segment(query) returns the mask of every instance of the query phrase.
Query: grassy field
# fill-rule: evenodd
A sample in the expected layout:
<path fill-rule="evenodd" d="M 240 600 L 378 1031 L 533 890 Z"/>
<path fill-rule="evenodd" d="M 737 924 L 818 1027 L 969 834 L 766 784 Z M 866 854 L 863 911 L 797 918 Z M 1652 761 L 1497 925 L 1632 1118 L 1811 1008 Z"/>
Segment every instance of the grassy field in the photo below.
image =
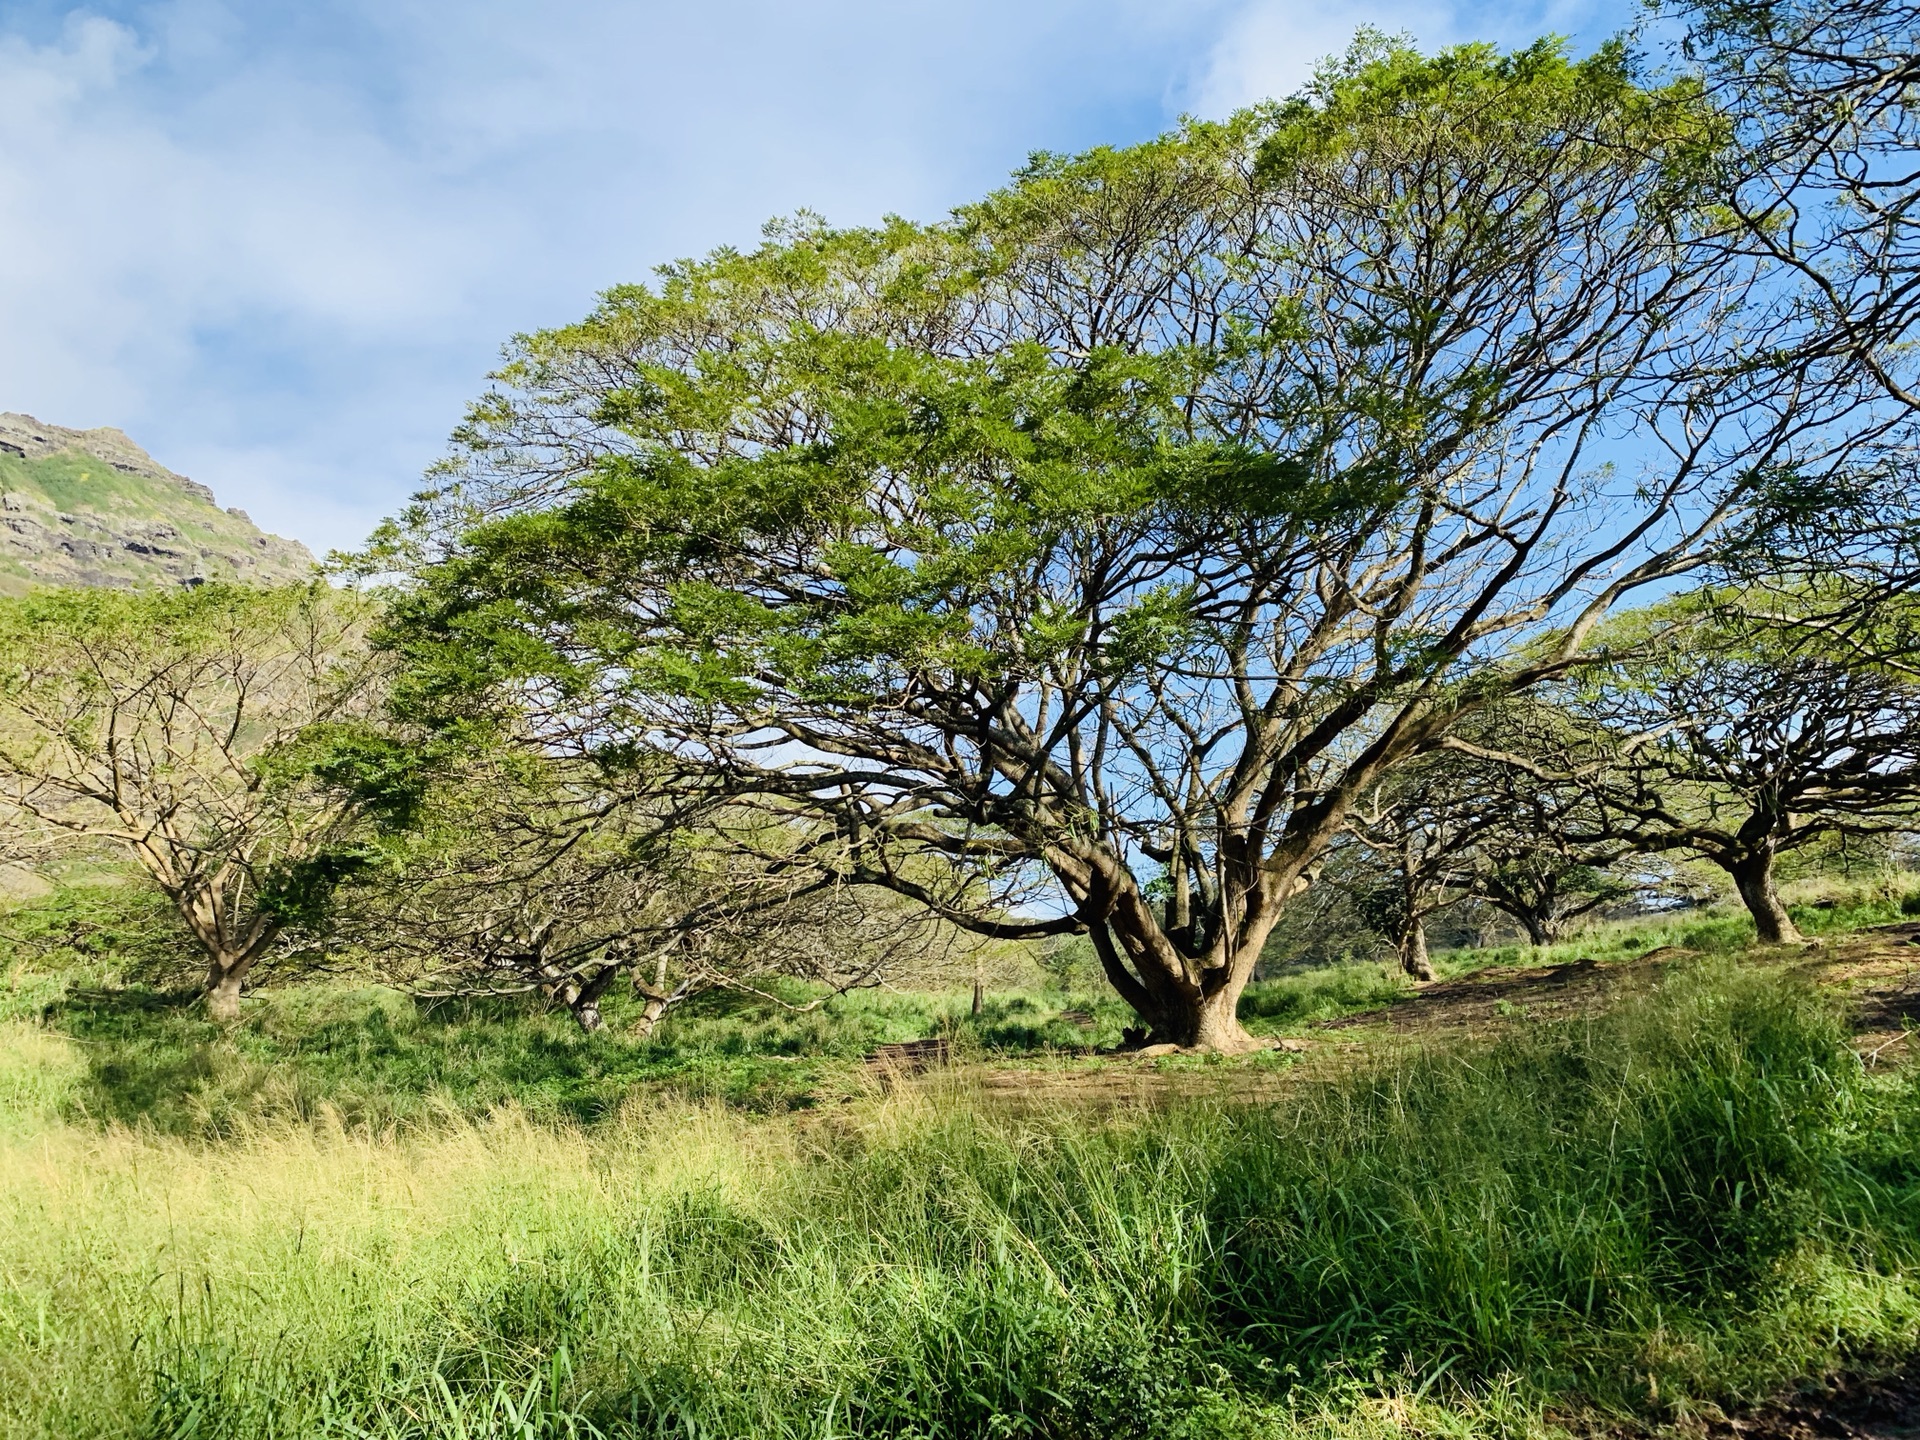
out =
<path fill-rule="evenodd" d="M 975 1020 L 964 997 L 870 992 L 805 1015 L 717 1000 L 639 1044 L 516 1007 L 420 1007 L 388 992 L 318 981 L 262 994 L 232 1033 L 210 1027 L 153 978 L 131 919 L 118 930 L 95 901 L 55 897 L 20 923 L 0 1005 L 0 1434 L 25 1437 L 1072 1436 L 1521 1435 L 1678 1419 L 1843 1364 L 1898 1364 L 1920 1341 L 1920 1092 L 1905 1067 L 1861 1064 L 1838 1001 L 1720 917 L 1598 931 L 1556 954 L 1453 953 L 1447 972 L 1685 949 L 1603 1009 L 1455 1037 L 1320 1030 L 1406 993 L 1375 965 L 1276 976 L 1249 993 L 1250 1024 L 1353 1043 L 1201 1067 L 1213 1084 L 1143 1103 L 1005 1105 L 982 1077 L 1049 1066 L 1122 1068 L 1088 1052 L 1117 1038 L 1120 1010 L 1071 989 L 997 994 Z M 946 1033 L 963 1063 L 911 1084 L 881 1088 L 860 1061 L 875 1043 Z M 1891 897 L 1809 909 L 1836 933 L 1900 916 Z"/>

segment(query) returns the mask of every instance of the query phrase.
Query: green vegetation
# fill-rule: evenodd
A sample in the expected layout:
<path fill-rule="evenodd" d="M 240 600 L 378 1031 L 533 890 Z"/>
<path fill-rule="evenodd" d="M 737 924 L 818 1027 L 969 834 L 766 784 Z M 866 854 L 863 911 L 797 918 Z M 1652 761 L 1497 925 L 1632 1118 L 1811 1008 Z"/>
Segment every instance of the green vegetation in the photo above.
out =
<path fill-rule="evenodd" d="M 1637 1435 L 1845 1367 L 1914 1366 L 1920 1343 L 1920 1066 L 1913 1062 L 1920 773 L 1920 554 L 1909 249 L 1837 214 L 1879 195 L 1910 203 L 1910 45 L 1848 0 L 1842 29 L 1791 5 L 1693 15 L 1699 71 L 1643 67 L 1633 47 L 1416 50 L 1367 32 L 1297 96 L 1131 147 L 1035 158 L 1007 187 L 942 222 L 839 232 L 809 218 L 615 291 L 581 324 L 520 337 L 437 480 L 362 558 L 394 588 L 44 590 L 0 605 L 0 936 L 0 1433 L 36 1440 L 604 1440 L 635 1436 L 1216 1437 Z M 66 458 L 0 466 L 15 536 L 83 495 L 113 509 L 145 459 L 111 432 L 65 433 Z M 1826 36 L 1838 59 L 1775 43 L 1775 17 Z"/>
<path fill-rule="evenodd" d="M 170 474 L 115 432 L 55 432 L 63 447 L 42 454 L 24 455 L 0 447 L 0 487 L 17 519 L 13 544 L 0 554 L 0 594 L 16 593 L 47 580 L 131 586 L 195 575 L 218 579 L 295 579 L 312 566 L 304 548 L 277 537 L 264 536 L 245 516 L 222 510 L 204 490 Z"/>
<path fill-rule="evenodd" d="M 15 494 L 37 494 L 59 510 L 119 511 L 138 518 L 200 521 L 203 528 L 231 518 L 185 490 L 168 489 L 147 476 L 122 472 L 103 459 L 89 454 L 69 451 L 40 458 L 29 458 L 0 451 L 0 487 Z M 243 527 L 233 522 L 228 528 L 238 533 Z"/>
<path fill-rule="evenodd" d="M 420 1008 L 395 996 L 315 984 L 262 995 L 229 1033 L 152 991 L 91 989 L 44 948 L 11 970 L 0 1075 L 0 1427 L 18 1436 L 1090 1435 L 1518 1434 L 1570 1410 L 1669 1415 L 1751 1394 L 1863 1352 L 1900 1353 L 1920 1335 L 1920 1175 L 1910 1143 L 1920 1106 L 1912 1076 L 1863 1071 L 1830 1004 L 1781 972 L 1724 960 L 1692 960 L 1598 1019 L 1514 1025 L 1489 1042 L 1379 1045 L 1354 1066 L 1299 1068 L 1272 1104 L 1236 1103 L 1231 1086 L 1253 1061 L 1226 1062 L 1223 1091 L 1099 1110 L 997 1103 L 967 1068 L 882 1096 L 854 1062 L 874 1042 L 947 1029 L 987 1058 L 1058 1021 L 1062 995 L 995 997 L 977 1024 L 959 997 L 860 995 L 793 1019 L 762 1005 L 706 1006 L 639 1045 L 523 1011 Z M 1249 1017 L 1290 1020 L 1375 1002 L 1394 981 L 1376 966 L 1263 981 L 1248 997 Z"/>

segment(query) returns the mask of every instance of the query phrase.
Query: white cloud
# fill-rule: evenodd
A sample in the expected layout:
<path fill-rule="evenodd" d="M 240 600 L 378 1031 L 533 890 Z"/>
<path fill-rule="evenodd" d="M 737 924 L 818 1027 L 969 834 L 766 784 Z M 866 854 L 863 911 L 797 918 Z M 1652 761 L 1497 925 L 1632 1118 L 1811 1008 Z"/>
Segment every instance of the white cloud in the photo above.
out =
<path fill-rule="evenodd" d="M 240 0 L 130 0 L 117 22 L 77 12 L 32 40 L 0 18 L 0 406 L 68 425 L 114 424 L 266 525 L 321 547 L 354 543 L 413 487 L 508 334 L 577 317 L 598 290 L 675 256 L 753 239 L 761 219 L 805 205 L 852 224 L 892 211 L 930 217 L 994 184 L 1030 150 L 1144 138 L 1185 107 L 1209 113 L 1295 85 L 1361 21 L 1427 34 L 1411 6 L 1337 15 L 1264 0 L 809 0 L 545 0 L 333 0 L 271 7 Z"/>
<path fill-rule="evenodd" d="M 252 419 L 265 350 L 284 342 L 270 365 L 298 372 L 312 356 L 358 346 L 390 347 L 458 315 L 490 256 L 470 242 L 446 207 L 419 203 L 433 184 L 379 138 L 358 127 L 316 124 L 307 98 L 231 91 L 217 101 L 231 123 L 213 137 L 191 134 L 199 97 L 170 98 L 146 84 L 162 57 L 123 25 L 84 16 L 70 21 L 56 42 L 38 47 L 0 36 L 0 334 L 0 408 L 29 409 L 58 424 L 120 424 L 177 468 L 199 468 Z M 232 502 L 293 533 L 312 533 L 304 521 L 314 496 L 258 483 L 247 470 L 206 477 Z M 354 538 L 338 532 L 317 537 L 326 543 Z"/>
<path fill-rule="evenodd" d="M 1294 0 L 1259 0 L 1236 14 L 1216 43 L 1194 88 L 1193 109 L 1205 115 L 1218 115 L 1256 101 L 1287 96 L 1302 87 L 1321 59 L 1344 52 L 1363 22 L 1390 33 L 1413 32 L 1417 39 L 1429 40 L 1408 23 L 1417 12 L 1414 6 L 1378 5 L 1363 13 L 1341 7 L 1301 4 Z M 1436 17 L 1445 26 L 1451 14 L 1443 7 L 1427 6 L 1417 11 L 1432 31 Z"/>

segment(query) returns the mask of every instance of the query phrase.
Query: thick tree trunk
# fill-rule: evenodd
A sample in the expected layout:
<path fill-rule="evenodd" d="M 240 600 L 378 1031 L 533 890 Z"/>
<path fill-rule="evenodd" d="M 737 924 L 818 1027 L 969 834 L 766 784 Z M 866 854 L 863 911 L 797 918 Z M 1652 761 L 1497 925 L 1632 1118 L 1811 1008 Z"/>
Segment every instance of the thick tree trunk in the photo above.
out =
<path fill-rule="evenodd" d="M 205 997 L 209 1017 L 221 1023 L 229 1023 L 239 1020 L 242 987 L 247 967 L 246 962 L 218 957 L 210 960 L 205 987 Z"/>
<path fill-rule="evenodd" d="M 1416 919 L 1405 929 L 1398 943 L 1399 960 L 1403 971 L 1417 981 L 1432 981 L 1435 977 L 1429 956 L 1426 932 L 1422 922 Z"/>
<path fill-rule="evenodd" d="M 1237 1003 L 1250 977 L 1259 946 L 1244 947 L 1223 970 L 1209 972 L 1210 989 L 1189 984 L 1141 963 L 1142 978 L 1134 976 L 1120 960 L 1120 947 L 1106 927 L 1091 927 L 1090 934 L 1110 981 L 1148 1026 L 1148 1042 L 1230 1053 L 1245 1053 L 1266 1047 L 1242 1028 L 1237 1017 Z"/>
<path fill-rule="evenodd" d="M 1522 923 L 1528 934 L 1530 943 L 1534 948 L 1543 948 L 1557 943 L 1561 936 L 1563 927 L 1560 921 L 1552 915 L 1529 911 L 1521 917 Z"/>
<path fill-rule="evenodd" d="M 1109 984 L 1146 1023 L 1149 1042 L 1228 1053 L 1243 1053 L 1267 1048 L 1267 1043 L 1248 1034 L 1238 1021 L 1237 1006 L 1284 903 L 1275 903 L 1273 890 L 1281 887 L 1269 879 L 1247 894 L 1244 907 L 1170 933 L 1155 910 L 1116 865 L 1077 862 L 1059 867 L 1069 889 L 1081 891 L 1080 913 Z M 1298 875 L 1283 889 L 1287 899 L 1305 886 Z"/>
<path fill-rule="evenodd" d="M 579 983 L 568 1001 L 569 1009 L 584 1033 L 592 1034 L 604 1029 L 604 1021 L 599 1002 L 618 974 L 618 967 L 608 966 L 590 979 Z"/>
<path fill-rule="evenodd" d="M 1776 889 L 1773 870 L 1774 853 L 1768 848 L 1726 867 L 1755 923 L 1757 939 L 1764 944 L 1799 944 L 1803 940 Z"/>
<path fill-rule="evenodd" d="M 1201 998 L 1193 1004 L 1189 1015 L 1184 1018 L 1183 1038 L 1176 1042 L 1188 1048 L 1232 1054 L 1240 1054 L 1266 1048 L 1266 1044 L 1246 1032 L 1237 1018 L 1237 1004 L 1246 982 L 1230 983 L 1213 995 Z"/>

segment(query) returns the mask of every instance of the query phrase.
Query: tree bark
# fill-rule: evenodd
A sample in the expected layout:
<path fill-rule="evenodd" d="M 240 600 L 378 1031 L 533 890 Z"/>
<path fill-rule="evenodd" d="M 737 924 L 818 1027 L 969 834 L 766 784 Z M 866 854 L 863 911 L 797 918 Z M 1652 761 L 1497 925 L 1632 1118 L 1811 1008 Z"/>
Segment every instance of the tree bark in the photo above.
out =
<path fill-rule="evenodd" d="M 662 953 L 655 957 L 652 984 L 646 983 L 638 966 L 633 970 L 632 983 L 634 993 L 643 999 L 642 1013 L 630 1028 L 635 1039 L 647 1039 L 680 993 L 667 991 L 668 963 L 666 955 Z"/>
<path fill-rule="evenodd" d="M 1742 899 L 1754 919 L 1757 939 L 1764 944 L 1797 944 L 1803 940 L 1779 895 L 1774 880 L 1774 852 L 1765 848 L 1726 866 Z"/>
<path fill-rule="evenodd" d="M 668 1007 L 667 997 L 657 993 L 646 993 L 641 1013 L 631 1027 L 631 1032 L 635 1039 L 644 1039 L 651 1035 Z"/>
<path fill-rule="evenodd" d="M 603 1030 L 605 1021 L 598 1003 L 619 973 L 618 966 L 607 966 L 588 980 L 579 983 L 569 1000 L 569 1008 L 583 1032 L 590 1034 Z"/>
<path fill-rule="evenodd" d="M 1435 977 L 1429 956 L 1427 938 L 1423 922 L 1415 919 L 1404 929 L 1398 944 L 1398 949 L 1401 969 L 1417 981 L 1432 981 Z"/>
<path fill-rule="evenodd" d="M 210 962 L 205 988 L 206 1005 L 210 1018 L 222 1023 L 231 1023 L 238 1020 L 240 1015 L 240 997 L 247 966 L 245 961 L 215 957 Z"/>
<path fill-rule="evenodd" d="M 1552 915 L 1529 911 L 1520 917 L 1529 937 L 1530 944 L 1536 948 L 1543 948 L 1557 943 L 1561 936 L 1562 924 Z"/>
<path fill-rule="evenodd" d="M 1212 995 L 1200 998 L 1193 1006 L 1189 1016 L 1184 1017 L 1183 1038 L 1177 1042 L 1188 1048 L 1232 1054 L 1241 1054 L 1266 1048 L 1265 1044 L 1244 1030 L 1237 1017 L 1237 1003 L 1246 983 L 1244 979 L 1236 983 L 1232 981 Z"/>
<path fill-rule="evenodd" d="M 1237 1019 L 1237 1003 L 1249 979 L 1261 945 L 1245 945 L 1222 968 L 1206 972 L 1202 984 L 1164 973 L 1145 961 L 1136 961 L 1143 975 L 1135 977 L 1120 960 L 1122 948 L 1106 925 L 1090 925 L 1090 936 L 1111 982 L 1148 1026 L 1148 1042 L 1234 1054 L 1265 1048 L 1262 1042 L 1246 1032 Z"/>

